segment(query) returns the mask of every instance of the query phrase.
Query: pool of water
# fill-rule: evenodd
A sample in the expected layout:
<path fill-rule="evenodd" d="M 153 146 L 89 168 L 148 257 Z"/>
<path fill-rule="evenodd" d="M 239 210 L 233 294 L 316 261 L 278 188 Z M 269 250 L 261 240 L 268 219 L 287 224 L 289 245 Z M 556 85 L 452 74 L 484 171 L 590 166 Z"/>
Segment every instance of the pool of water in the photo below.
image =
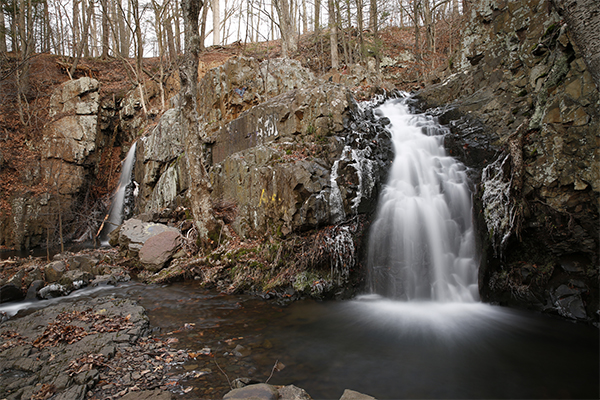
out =
<path fill-rule="evenodd" d="M 155 334 L 178 340 L 172 345 L 198 354 L 182 366 L 183 370 L 209 372 L 183 384 L 197 388 L 184 398 L 221 398 L 229 389 L 228 380 L 244 376 L 264 383 L 272 374 L 268 383 L 303 387 L 314 398 L 339 398 L 346 387 L 383 399 L 418 398 L 599 398 L 599 332 L 597 328 L 538 314 L 482 304 L 401 303 L 373 296 L 363 296 L 351 301 L 335 302 L 297 301 L 286 306 L 248 296 L 230 296 L 208 291 L 189 282 L 164 286 L 127 285 L 117 288 L 97 289 L 82 296 L 114 295 L 136 299 L 146 307 Z M 278 371 L 272 368 L 277 360 L 286 367 Z M 28 305 L 33 308 L 44 306 L 43 301 Z"/>

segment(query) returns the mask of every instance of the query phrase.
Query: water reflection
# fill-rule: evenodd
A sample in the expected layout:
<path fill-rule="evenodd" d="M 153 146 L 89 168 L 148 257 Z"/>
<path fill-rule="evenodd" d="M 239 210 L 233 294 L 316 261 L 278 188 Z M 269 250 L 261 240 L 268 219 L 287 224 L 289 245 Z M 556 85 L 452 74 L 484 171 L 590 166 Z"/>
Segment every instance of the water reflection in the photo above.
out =
<path fill-rule="evenodd" d="M 285 307 L 248 296 L 229 296 L 201 289 L 192 282 L 165 286 L 149 286 L 132 283 L 116 288 L 106 288 L 81 293 L 79 299 L 107 294 L 137 299 L 147 310 L 155 334 L 179 340 L 173 345 L 198 355 L 180 367 L 179 374 L 188 371 L 211 371 L 184 383 L 198 388 L 182 398 L 221 398 L 229 389 L 227 380 L 217 367 L 217 362 L 230 379 L 248 377 L 264 383 L 277 359 L 287 367 L 273 374 L 270 384 L 294 384 L 305 389 L 315 398 L 339 398 L 345 388 L 367 393 L 379 399 L 418 398 L 598 398 L 599 372 L 598 329 L 528 312 L 476 303 L 465 304 L 401 303 L 372 296 L 344 302 L 300 301 Z M 236 356 L 235 349 L 240 344 L 244 349 Z M 77 301 L 63 299 L 54 301 Z"/>

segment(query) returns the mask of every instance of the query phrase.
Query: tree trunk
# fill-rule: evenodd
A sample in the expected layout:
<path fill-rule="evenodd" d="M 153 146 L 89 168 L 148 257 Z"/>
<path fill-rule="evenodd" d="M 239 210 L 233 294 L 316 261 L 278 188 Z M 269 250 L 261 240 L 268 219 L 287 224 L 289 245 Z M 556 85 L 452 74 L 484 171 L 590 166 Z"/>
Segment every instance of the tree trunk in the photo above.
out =
<path fill-rule="evenodd" d="M 48 1 L 44 0 L 43 4 L 44 6 L 44 18 L 43 22 L 44 30 L 44 45 L 43 52 L 51 52 L 52 47 L 53 43 L 54 37 L 51 26 L 50 19 Z M 4 19 L 3 12 L 0 12 L 0 48 L 0 52 L 2 52 L 2 45 L 6 46 L 6 44 L 3 36 L 4 34 Z"/>
<path fill-rule="evenodd" d="M 566 21 L 575 42 L 579 48 L 589 71 L 598 89 L 600 90 L 600 2 L 597 0 L 553 0 L 555 6 L 561 15 Z"/>
<path fill-rule="evenodd" d="M 302 0 L 302 17 L 303 29 L 303 33 L 307 33 L 308 31 L 308 18 L 307 13 L 306 0 Z"/>
<path fill-rule="evenodd" d="M 167 44 L 169 53 L 169 57 L 172 64 L 175 65 L 177 60 L 178 53 L 174 36 L 173 31 L 173 23 L 175 19 L 173 15 L 170 11 L 171 11 L 169 6 L 166 12 L 170 15 L 166 19 L 164 24 L 167 38 Z"/>
<path fill-rule="evenodd" d="M 369 27 L 372 32 L 375 32 L 377 28 L 377 16 L 378 18 L 377 11 L 377 0 L 370 0 L 369 17 L 370 15 L 369 23 Z"/>
<path fill-rule="evenodd" d="M 357 14 L 358 33 L 359 37 L 360 55 L 359 54 L 361 64 L 364 63 L 365 55 L 365 49 L 363 33 L 364 28 L 363 5 L 363 0 L 356 0 Z"/>
<path fill-rule="evenodd" d="M 78 47 L 75 52 L 74 61 L 70 71 L 70 75 L 72 78 L 74 74 L 77 67 L 78 62 L 81 57 L 85 42 L 84 40 L 81 40 Z M 84 27 L 83 36 L 86 37 L 88 36 L 88 32 L 91 20 L 91 17 L 93 9 L 91 6 L 87 10 L 87 15 L 84 21 L 82 21 Z M 92 0 L 89 1 L 92 3 Z"/>
<path fill-rule="evenodd" d="M 102 26 L 102 48 L 101 59 L 105 60 L 109 57 L 110 35 L 109 19 L 108 12 L 109 12 L 108 7 L 107 0 L 101 0 L 101 4 L 102 20 L 101 24 Z"/>
<path fill-rule="evenodd" d="M 141 19 L 138 0 L 131 0 L 132 11 L 133 17 L 134 27 L 134 31 L 136 39 L 136 71 L 138 78 L 140 85 L 141 83 L 142 72 L 143 50 L 143 41 L 141 27 Z"/>
<path fill-rule="evenodd" d="M 315 33 L 319 33 L 320 29 L 320 18 L 321 4 L 321 0 L 315 0 L 314 11 L 314 31 Z"/>
<path fill-rule="evenodd" d="M 339 67 L 338 42 L 337 39 L 337 30 L 335 18 L 335 9 L 334 0 L 328 0 L 328 12 L 329 16 L 330 36 L 331 65 L 332 69 L 338 69 Z"/>
<path fill-rule="evenodd" d="M 212 0 L 213 20 L 213 45 L 219 45 L 221 44 L 220 39 L 220 8 L 219 0 Z"/>
<path fill-rule="evenodd" d="M 119 12 L 117 13 L 118 17 L 118 24 L 120 44 L 120 53 L 122 58 L 129 58 L 130 46 L 130 36 L 129 31 L 127 27 L 127 22 L 125 22 L 129 20 L 129 12 L 126 12 L 122 5 L 121 0 L 119 0 Z"/>
<path fill-rule="evenodd" d="M 82 0 L 73 0 L 73 29 L 72 56 L 76 58 L 76 51 L 77 51 L 80 38 L 80 24 L 79 17 L 80 19 L 79 12 L 79 2 Z"/>
<path fill-rule="evenodd" d="M 420 4 L 421 0 L 413 0 L 413 17 L 414 29 L 415 33 L 414 34 L 415 40 L 414 45 L 415 49 L 414 52 L 416 60 L 421 60 L 420 45 L 420 31 L 419 12 Z"/>
<path fill-rule="evenodd" d="M 428 0 L 424 1 L 423 14 L 424 23 L 426 30 L 426 42 L 428 51 L 434 51 L 434 32 L 433 19 L 432 10 L 430 4 Z"/>
<path fill-rule="evenodd" d="M 83 45 L 83 56 L 87 58 L 89 57 L 89 41 L 90 35 L 88 34 L 89 30 L 89 25 L 91 21 L 90 21 L 88 17 L 88 21 L 83 23 L 85 24 L 84 29 L 85 33 L 81 36 L 81 42 Z M 93 9 L 93 3 L 90 2 L 89 6 L 87 5 L 85 0 L 82 0 L 82 10 L 81 8 L 82 16 L 82 21 L 85 21 L 86 17 L 88 14 L 88 7 Z"/>
<path fill-rule="evenodd" d="M 7 49 L 6 36 L 5 32 L 6 32 L 5 24 L 4 11 L 0 9 L 0 55 L 3 55 L 7 53 Z"/>
<path fill-rule="evenodd" d="M 208 12 L 208 7 L 203 7 L 200 28 L 200 38 L 199 42 L 200 50 L 204 50 L 205 48 L 206 32 L 207 16 Z M 238 29 L 239 31 L 239 26 Z"/>
<path fill-rule="evenodd" d="M 293 7 L 293 3 L 287 0 L 276 0 L 273 2 L 279 18 L 279 26 L 281 35 L 282 51 L 282 57 L 288 57 L 292 53 L 297 52 L 297 38 L 295 30 Z"/>
<path fill-rule="evenodd" d="M 181 84 L 180 101 L 183 134 L 186 139 L 186 162 L 190 178 L 189 198 L 196 225 L 200 238 L 207 240 L 209 232 L 213 230 L 215 226 L 210 199 L 211 188 L 203 161 L 203 145 L 199 130 L 197 108 L 198 56 L 199 51 L 198 20 L 200 10 L 203 5 L 202 0 L 182 0 L 182 6 L 185 35 L 185 51 L 182 64 L 180 66 L 180 80 Z"/>
<path fill-rule="evenodd" d="M 336 19 L 339 39 L 341 40 L 342 48 L 344 59 L 345 64 L 348 65 L 350 64 L 349 57 L 349 50 L 348 48 L 344 30 L 342 24 L 342 17 L 341 12 L 340 1 L 336 1 Z"/>
<path fill-rule="evenodd" d="M 173 6 L 173 21 L 174 27 L 175 45 L 177 54 L 181 54 L 182 50 L 181 43 L 180 17 L 179 0 L 172 2 Z"/>

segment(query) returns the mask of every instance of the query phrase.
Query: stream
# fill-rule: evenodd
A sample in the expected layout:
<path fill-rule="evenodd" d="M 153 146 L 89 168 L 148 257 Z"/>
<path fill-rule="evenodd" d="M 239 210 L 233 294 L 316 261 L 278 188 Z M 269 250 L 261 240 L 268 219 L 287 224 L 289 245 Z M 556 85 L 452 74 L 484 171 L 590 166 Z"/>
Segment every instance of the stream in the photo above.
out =
<path fill-rule="evenodd" d="M 226 295 L 200 288 L 194 281 L 163 286 L 151 286 L 135 283 L 120 286 L 81 290 L 68 297 L 50 301 L 65 302 L 106 295 L 136 299 L 146 308 L 154 335 L 172 339 L 172 346 L 197 354 L 173 372 L 195 371 L 197 377 L 181 383 L 198 388 L 180 398 L 221 398 L 229 389 L 227 378 L 247 377 L 263 383 L 273 373 L 269 383 L 279 385 L 293 384 L 304 389 L 314 398 L 339 398 L 346 387 L 382 399 L 415 398 L 599 398 L 599 332 L 597 328 L 535 313 L 478 303 L 399 302 L 371 295 L 340 302 L 297 301 L 286 306 L 247 295 Z M 30 312 L 49 302 L 19 303 Z M 279 371 L 272 371 L 277 360 L 286 367 Z M 17 311 L 6 303 L 0 306 L 3 311 Z"/>

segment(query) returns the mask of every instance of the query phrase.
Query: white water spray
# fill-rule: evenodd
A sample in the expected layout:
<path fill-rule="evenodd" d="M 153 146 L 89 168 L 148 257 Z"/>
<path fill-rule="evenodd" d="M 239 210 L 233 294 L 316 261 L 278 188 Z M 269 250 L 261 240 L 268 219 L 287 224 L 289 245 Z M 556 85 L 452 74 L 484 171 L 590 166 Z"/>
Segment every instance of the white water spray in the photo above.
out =
<path fill-rule="evenodd" d="M 391 119 L 390 129 L 395 151 L 395 158 L 378 207 L 378 215 L 371 228 L 369 247 L 369 273 L 368 280 L 371 291 L 387 297 L 406 300 L 429 300 L 445 302 L 470 302 L 478 299 L 476 250 L 472 217 L 472 203 L 465 167 L 451 157 L 447 156 L 443 147 L 443 129 L 432 119 L 422 115 L 411 115 L 402 100 L 392 100 L 377 108 L 376 113 Z"/>
<path fill-rule="evenodd" d="M 123 212 L 125 200 L 127 192 L 127 188 L 130 184 L 132 180 L 132 174 L 134 165 L 137 142 L 134 142 L 129 150 L 125 159 L 122 165 L 121 173 L 118 185 L 115 191 L 111 205 L 109 217 L 102 232 L 103 242 L 107 240 L 106 238 L 110 232 L 111 232 L 123 222 Z"/>

